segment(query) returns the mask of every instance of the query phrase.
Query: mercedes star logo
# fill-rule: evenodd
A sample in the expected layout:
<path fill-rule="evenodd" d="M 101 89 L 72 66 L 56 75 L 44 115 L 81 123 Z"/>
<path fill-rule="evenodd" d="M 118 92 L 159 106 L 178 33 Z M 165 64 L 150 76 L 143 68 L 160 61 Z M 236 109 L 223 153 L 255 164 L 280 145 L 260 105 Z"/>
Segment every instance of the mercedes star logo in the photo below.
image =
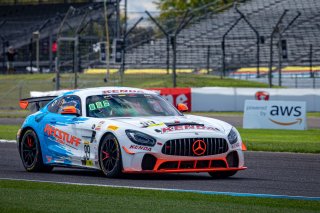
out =
<path fill-rule="evenodd" d="M 192 149 L 193 153 L 198 156 L 203 155 L 205 153 L 206 149 L 206 145 L 204 141 L 202 140 L 196 140 L 193 144 Z"/>

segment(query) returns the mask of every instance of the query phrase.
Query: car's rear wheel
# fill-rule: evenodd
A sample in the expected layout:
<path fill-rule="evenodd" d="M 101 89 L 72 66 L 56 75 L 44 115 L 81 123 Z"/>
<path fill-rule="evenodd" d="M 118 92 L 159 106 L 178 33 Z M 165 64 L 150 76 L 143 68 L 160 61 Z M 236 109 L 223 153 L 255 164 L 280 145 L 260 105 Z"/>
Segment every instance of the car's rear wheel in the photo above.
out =
<path fill-rule="evenodd" d="M 111 178 L 120 176 L 122 173 L 122 169 L 121 152 L 119 144 L 115 136 L 111 134 L 110 134 L 106 136 L 100 144 L 99 153 L 99 161 L 101 169 L 105 176 Z"/>
<path fill-rule="evenodd" d="M 27 171 L 32 172 L 50 172 L 53 168 L 52 166 L 48 166 L 43 164 L 43 162 L 40 144 L 38 138 L 36 134 L 33 130 L 30 129 L 25 132 L 20 142 L 20 154 L 22 161 L 23 165 Z"/>
<path fill-rule="evenodd" d="M 209 172 L 209 175 L 214 178 L 217 179 L 222 179 L 230 177 L 236 174 L 238 172 L 236 171 L 227 171 L 223 172 Z"/>

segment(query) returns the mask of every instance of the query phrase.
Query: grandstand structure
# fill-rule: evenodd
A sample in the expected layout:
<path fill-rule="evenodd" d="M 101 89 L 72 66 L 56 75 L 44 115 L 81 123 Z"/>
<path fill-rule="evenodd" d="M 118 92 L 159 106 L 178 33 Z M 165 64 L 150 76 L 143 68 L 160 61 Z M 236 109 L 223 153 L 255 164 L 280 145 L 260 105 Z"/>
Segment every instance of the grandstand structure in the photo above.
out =
<path fill-rule="evenodd" d="M 55 54 L 51 50 L 53 43 L 56 42 L 58 33 L 62 36 L 74 36 L 74 31 L 80 27 L 85 27 L 85 30 L 92 32 L 95 25 L 100 28 L 99 32 L 103 32 L 104 26 L 104 5 L 103 1 L 83 0 L 55 0 L 51 1 L 27 0 L 21 1 L 17 0 L 11 1 L 8 0 L 0 2 L 0 45 L 1 53 L 5 53 L 7 46 L 12 46 L 19 51 L 16 60 L 16 65 L 23 70 L 28 66 L 34 67 L 36 58 L 36 45 L 35 32 L 39 32 L 40 36 L 40 64 L 43 69 L 54 72 L 54 60 Z M 107 0 L 108 8 L 107 12 L 110 19 L 111 36 L 117 36 L 119 29 L 119 20 L 117 14 L 119 11 L 119 0 Z M 88 45 L 90 45 L 104 39 L 105 36 L 99 36 L 98 33 L 89 33 L 91 38 L 87 39 L 85 37 L 88 33 L 84 32 L 83 42 L 79 48 L 88 53 Z M 68 48 L 71 49 L 73 44 L 70 42 L 69 47 L 61 46 L 61 51 L 65 53 L 66 57 L 64 60 L 69 62 L 73 58 L 72 53 L 68 52 Z M 2 63 L 3 70 L 5 70 L 5 59 L 4 54 L 0 54 Z M 83 24 L 86 26 L 79 26 L 79 24 L 85 15 L 87 20 Z M 66 21 L 64 19 L 68 11 L 71 11 Z M 88 40 L 90 42 L 84 43 Z"/>
<path fill-rule="evenodd" d="M 185 14 L 191 20 L 177 35 L 175 39 L 176 68 L 182 70 L 191 70 L 221 76 L 225 75 L 236 78 L 254 78 L 261 77 L 258 81 L 264 81 L 270 72 L 274 76 L 316 77 L 320 77 L 320 21 L 320 0 L 241 0 L 229 1 L 230 3 L 220 8 L 220 0 L 216 0 L 208 5 L 187 12 L 181 11 L 181 17 L 163 21 L 156 16 L 160 14 L 151 13 L 167 33 L 166 36 L 146 14 L 138 14 L 145 17 L 126 38 L 122 49 L 123 59 L 121 63 L 110 60 L 110 68 L 118 70 L 141 69 L 165 69 L 173 67 L 174 50 L 173 37 L 176 29 Z M 105 70 L 106 65 L 95 48 L 98 43 L 106 40 L 106 35 L 104 29 L 105 19 L 104 14 L 103 1 L 89 0 L 72 1 L 60 0 L 49 1 L 31 0 L 32 4 L 19 4 L 19 0 L 5 2 L 18 2 L 15 6 L 0 3 L 0 49 L 4 51 L 7 46 L 11 45 L 18 49 L 17 64 L 24 69 L 28 66 L 32 67 L 36 57 L 34 32 L 39 31 L 41 35 L 40 44 L 40 66 L 54 73 L 54 54 L 50 49 L 59 32 L 63 38 L 59 46 L 59 70 L 68 72 L 78 70 L 82 71 L 89 68 L 101 68 Z M 110 35 L 110 47 L 116 39 L 123 39 L 125 30 L 120 22 L 119 0 L 107 0 Z M 74 38 L 77 38 L 78 51 L 76 55 L 79 69 L 74 69 L 75 63 Z M 65 23 L 61 25 L 71 7 L 73 8 Z M 75 29 L 81 28 L 81 34 L 76 34 Z M 135 16 L 137 20 L 129 21 L 132 25 L 140 18 Z M 3 55 L 0 59 L 4 64 Z"/>
<path fill-rule="evenodd" d="M 313 65 L 320 65 L 320 1 L 316 0 L 250 0 L 248 1 L 237 1 L 236 4 L 240 14 L 235 8 L 235 4 L 217 11 L 208 11 L 206 8 L 202 9 L 200 17 L 194 19 L 192 23 L 179 34 L 177 38 L 177 68 L 183 68 L 202 69 L 209 66 L 213 73 L 221 74 L 225 68 L 226 73 L 231 74 L 242 68 L 242 74 L 247 74 L 256 77 L 257 63 L 259 63 L 260 69 L 262 76 L 266 74 L 270 65 L 270 57 L 271 35 L 275 28 L 273 43 L 273 61 L 272 65 L 274 73 L 278 72 L 279 58 L 281 61 L 281 67 L 296 66 L 309 66 L 310 62 L 310 48 L 312 45 L 312 61 Z M 166 39 L 163 35 L 162 39 L 153 37 L 140 42 L 139 45 L 133 44 L 128 46 L 126 62 L 128 67 L 145 67 L 150 68 L 159 67 L 166 68 Z M 257 42 L 259 42 L 259 59 L 257 59 Z M 172 48 L 170 48 L 170 63 L 172 63 Z M 222 45 L 224 37 L 225 51 L 224 55 Z M 248 68 L 246 73 L 243 68 Z M 278 21 L 278 29 L 275 29 Z M 240 19 L 242 13 L 244 18 Z M 283 17 L 279 23 L 281 16 Z"/>

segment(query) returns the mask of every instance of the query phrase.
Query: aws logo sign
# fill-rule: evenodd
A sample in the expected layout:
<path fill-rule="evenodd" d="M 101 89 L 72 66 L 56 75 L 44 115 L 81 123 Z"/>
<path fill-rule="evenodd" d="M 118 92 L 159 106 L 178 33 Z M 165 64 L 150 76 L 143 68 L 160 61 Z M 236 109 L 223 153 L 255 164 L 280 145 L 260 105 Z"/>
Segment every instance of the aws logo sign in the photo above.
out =
<path fill-rule="evenodd" d="M 274 123 L 280 125 L 284 126 L 288 126 L 297 124 L 301 124 L 303 120 L 301 117 L 302 113 L 302 107 L 300 106 L 294 106 L 276 105 L 272 105 L 270 111 L 270 115 L 269 120 Z M 291 117 L 290 121 L 287 121 L 289 117 L 290 119 Z M 287 118 L 286 121 L 284 121 L 284 118 Z"/>
<path fill-rule="evenodd" d="M 306 122 L 307 124 L 306 115 L 306 102 L 294 101 L 272 101 L 250 100 L 246 100 L 245 103 L 243 123 L 244 128 L 258 129 L 256 128 L 267 129 L 289 129 L 302 130 L 306 129 Z"/>

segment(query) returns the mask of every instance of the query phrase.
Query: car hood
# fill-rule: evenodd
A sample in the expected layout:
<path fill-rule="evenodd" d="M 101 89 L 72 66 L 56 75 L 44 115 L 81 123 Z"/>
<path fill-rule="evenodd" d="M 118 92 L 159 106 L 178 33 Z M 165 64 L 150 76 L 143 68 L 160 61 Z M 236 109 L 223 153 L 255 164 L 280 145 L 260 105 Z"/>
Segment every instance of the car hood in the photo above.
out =
<path fill-rule="evenodd" d="M 157 134 L 176 134 L 177 132 L 181 133 L 200 132 L 214 132 L 222 134 L 226 134 L 230 130 L 232 126 L 222 121 L 215 119 L 199 116 L 185 115 L 187 116 L 165 116 L 143 117 L 124 117 L 114 118 L 108 119 L 115 121 L 122 126 L 124 126 L 127 128 L 140 129 L 144 132 L 148 132 L 151 134 L 159 133 Z"/>

